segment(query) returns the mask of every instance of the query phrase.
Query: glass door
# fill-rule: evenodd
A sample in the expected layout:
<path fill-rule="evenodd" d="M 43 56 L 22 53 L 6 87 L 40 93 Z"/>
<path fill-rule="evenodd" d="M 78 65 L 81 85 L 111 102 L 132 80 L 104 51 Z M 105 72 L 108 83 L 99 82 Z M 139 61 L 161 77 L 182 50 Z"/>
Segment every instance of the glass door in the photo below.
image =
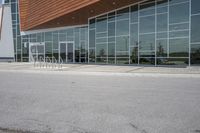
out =
<path fill-rule="evenodd" d="M 74 57 L 73 44 L 72 42 L 68 42 L 67 45 L 67 62 L 69 63 L 73 63 L 74 61 Z"/>
<path fill-rule="evenodd" d="M 75 57 L 74 52 L 74 43 L 72 42 L 60 42 L 59 45 L 59 53 L 60 57 L 59 55 L 60 62 L 67 63 L 73 63 L 74 61 L 74 55 Z"/>

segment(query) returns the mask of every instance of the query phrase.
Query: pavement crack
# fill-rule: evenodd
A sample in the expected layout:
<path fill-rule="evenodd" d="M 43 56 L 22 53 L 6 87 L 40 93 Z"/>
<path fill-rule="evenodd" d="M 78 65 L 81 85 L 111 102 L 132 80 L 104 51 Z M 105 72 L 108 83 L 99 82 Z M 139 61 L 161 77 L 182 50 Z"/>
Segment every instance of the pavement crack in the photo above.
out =
<path fill-rule="evenodd" d="M 140 128 L 134 124 L 133 123 L 129 123 L 131 127 L 133 127 L 135 130 L 140 132 L 141 133 L 149 133 L 145 130 Z"/>

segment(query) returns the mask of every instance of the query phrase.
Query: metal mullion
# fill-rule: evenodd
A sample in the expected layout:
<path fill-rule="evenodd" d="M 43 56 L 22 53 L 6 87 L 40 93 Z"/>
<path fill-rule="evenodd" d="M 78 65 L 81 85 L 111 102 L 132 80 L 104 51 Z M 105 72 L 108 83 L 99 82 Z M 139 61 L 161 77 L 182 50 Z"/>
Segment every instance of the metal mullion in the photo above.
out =
<path fill-rule="evenodd" d="M 138 65 L 140 65 L 140 15 L 139 17 L 140 13 L 140 5 L 138 3 L 138 47 L 137 45 L 138 49 Z"/>
<path fill-rule="evenodd" d="M 89 58 L 90 50 L 90 46 L 89 48 L 90 42 L 90 35 L 89 37 L 90 33 L 90 19 L 88 19 L 88 41 L 87 45 L 88 47 L 87 52 L 88 50 L 88 56 L 87 54 L 88 58 L 87 64 L 88 63 L 89 65 L 90 61 L 90 56 Z"/>
<path fill-rule="evenodd" d="M 107 62 L 106 62 L 108 65 L 108 43 L 109 45 L 108 40 L 108 13 L 107 16 L 107 56 L 106 54 L 107 58 Z"/>
<path fill-rule="evenodd" d="M 167 39 L 167 56 L 169 59 L 169 33 L 170 29 L 169 18 L 169 0 L 168 1 L 168 14 L 167 12 L 168 16 L 167 14 L 168 18 L 168 21 L 167 19 L 168 23 L 167 26 L 168 26 Z"/>
<path fill-rule="evenodd" d="M 129 51 L 129 64 L 131 64 L 131 56 L 130 53 L 131 55 L 130 49 L 131 51 L 130 47 L 131 43 L 131 5 L 129 8 L 129 47 L 128 45 Z"/>
<path fill-rule="evenodd" d="M 117 19 L 116 21 L 117 17 L 116 15 L 117 13 L 115 9 L 115 64 L 117 64 L 117 49 L 116 44 L 117 40 L 116 42 L 117 36 Z"/>
<path fill-rule="evenodd" d="M 154 57 L 155 61 L 154 63 L 156 63 L 153 65 L 157 66 L 157 2 L 155 2 L 155 36 L 154 34 L 155 38 L 155 42 L 154 46 L 156 47 L 154 47 L 155 59 Z"/>
<path fill-rule="evenodd" d="M 191 17 L 192 12 L 191 7 L 191 0 L 189 0 L 189 63 L 188 61 L 189 64 L 187 65 L 191 66 L 191 19 L 192 15 Z"/>

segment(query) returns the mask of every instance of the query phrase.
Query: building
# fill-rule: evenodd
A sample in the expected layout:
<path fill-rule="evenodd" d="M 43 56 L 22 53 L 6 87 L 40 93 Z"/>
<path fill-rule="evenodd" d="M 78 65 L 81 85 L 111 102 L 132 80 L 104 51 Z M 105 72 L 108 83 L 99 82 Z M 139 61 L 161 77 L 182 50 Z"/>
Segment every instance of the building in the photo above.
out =
<path fill-rule="evenodd" d="M 8 5 L 2 6 L 4 5 L 0 5 L 0 62 L 9 61 L 14 61 L 14 47 L 13 40 L 12 25 L 11 14 L 10 16 L 11 12 L 10 7 Z"/>
<path fill-rule="evenodd" d="M 71 1 L 59 0 L 5 0 L 3 3 L 11 5 L 13 30 L 13 37 L 15 49 L 15 60 L 19 62 L 41 60 L 57 60 L 58 62 L 62 61 L 66 63 L 115 64 L 146 65 L 200 65 L 200 0 L 111 0 L 75 0 Z"/>

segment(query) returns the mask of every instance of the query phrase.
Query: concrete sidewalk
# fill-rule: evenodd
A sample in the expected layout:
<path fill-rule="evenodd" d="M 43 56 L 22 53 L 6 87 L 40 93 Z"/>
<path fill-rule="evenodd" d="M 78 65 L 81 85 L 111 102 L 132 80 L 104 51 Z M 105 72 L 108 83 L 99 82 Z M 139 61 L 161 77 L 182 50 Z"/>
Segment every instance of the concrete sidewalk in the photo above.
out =
<path fill-rule="evenodd" d="M 196 75 L 200 75 L 200 67 L 157 67 L 133 66 L 129 66 L 109 65 L 98 65 L 78 64 L 63 64 L 61 68 L 49 66 L 47 68 L 43 66 L 44 67 L 36 66 L 35 68 L 33 63 L 0 63 L 0 70 L 3 71 L 13 70 L 14 71 L 36 71 L 34 72 L 41 71 L 52 71 L 71 72 L 88 72 L 107 73 L 117 73 L 136 74 L 146 74 L 144 73 L 153 74 L 185 74 Z"/>

